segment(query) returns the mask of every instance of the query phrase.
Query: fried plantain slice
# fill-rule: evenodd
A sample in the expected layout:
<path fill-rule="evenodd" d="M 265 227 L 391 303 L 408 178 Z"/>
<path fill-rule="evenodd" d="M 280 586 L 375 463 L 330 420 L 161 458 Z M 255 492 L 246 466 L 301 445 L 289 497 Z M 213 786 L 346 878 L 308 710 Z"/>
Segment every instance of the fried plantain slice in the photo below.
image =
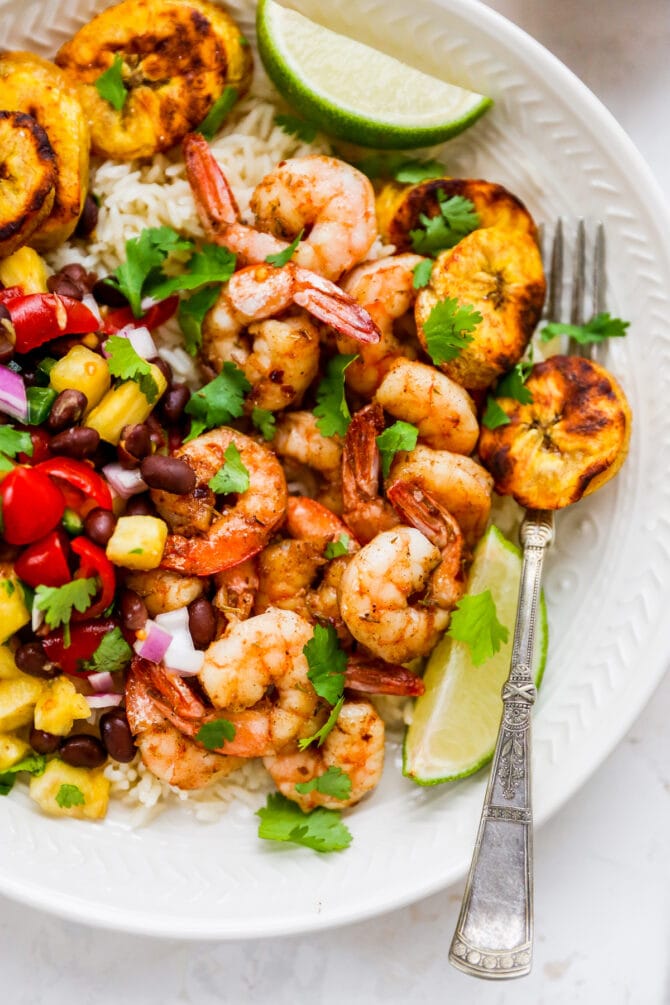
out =
<path fill-rule="evenodd" d="M 88 182 L 89 136 L 84 115 L 76 93 L 59 68 L 52 63 L 31 53 L 0 51 L 0 108 L 26 113 L 36 120 L 46 133 L 56 161 L 55 194 L 51 211 L 28 240 L 31 245 L 42 251 L 56 247 L 67 239 L 74 230 L 83 207 Z"/>
<path fill-rule="evenodd" d="M 440 368 L 451 378 L 469 390 L 482 390 L 521 359 L 541 315 L 546 289 L 546 284 L 540 253 L 531 236 L 495 227 L 473 231 L 452 248 L 439 254 L 433 267 L 429 285 L 418 293 L 415 310 L 418 336 L 425 349 L 429 350 L 424 327 L 434 307 L 441 301 L 454 298 L 459 304 L 474 307 L 483 319 L 473 333 L 473 339 L 455 359 L 440 364 Z"/>
<path fill-rule="evenodd" d="M 382 187 L 376 198 L 376 208 L 379 228 L 384 241 L 395 245 L 398 252 L 413 250 L 410 232 L 422 228 L 420 216 L 434 217 L 440 214 L 440 200 L 445 201 L 457 196 L 471 200 L 479 217 L 481 227 L 495 226 L 527 234 L 537 242 L 538 232 L 535 222 L 523 203 L 502 185 L 483 180 L 445 177 L 431 180 L 409 186 L 390 181 Z"/>
<path fill-rule="evenodd" d="M 252 66 L 250 49 L 233 20 L 218 5 L 202 0 L 125 0 L 103 11 L 80 29 L 58 52 L 56 61 L 76 84 L 90 125 L 93 151 L 100 156 L 118 160 L 145 158 L 170 148 L 201 123 L 226 86 L 235 87 L 240 95 L 248 89 Z M 123 106 L 118 109 L 96 89 L 96 81 L 114 66 L 116 60 L 126 94 Z"/>
<path fill-rule="evenodd" d="M 35 230 L 49 214 L 53 206 L 56 180 L 56 159 L 45 130 L 30 116 L 20 112 L 0 111 L 0 259 L 8 256 L 27 242 Z"/>
<path fill-rule="evenodd" d="M 553 510 L 572 504 L 602 486 L 618 472 L 626 456 L 631 432 L 631 411 L 623 391 L 612 375 L 601 365 L 581 357 L 557 355 L 535 365 L 525 384 L 534 399 L 526 405 L 509 398 L 495 399 L 511 421 L 493 430 L 482 428 L 479 446 L 480 460 L 494 478 L 496 491 L 503 495 L 511 495 L 524 507 Z"/>

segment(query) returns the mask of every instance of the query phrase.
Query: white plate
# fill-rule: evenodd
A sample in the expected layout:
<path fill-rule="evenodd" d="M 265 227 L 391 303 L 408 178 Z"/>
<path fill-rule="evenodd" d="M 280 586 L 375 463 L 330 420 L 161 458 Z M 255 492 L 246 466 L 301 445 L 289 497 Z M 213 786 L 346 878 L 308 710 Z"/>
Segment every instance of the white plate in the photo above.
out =
<path fill-rule="evenodd" d="M 586 779 L 624 733 L 663 674 L 670 649 L 670 632 L 664 589 L 670 581 L 670 416 L 666 391 L 670 381 L 670 221 L 650 172 L 624 133 L 594 96 L 560 63 L 521 31 L 475 0 L 365 0 L 335 6 L 331 0 L 301 0 L 293 6 L 438 75 L 447 67 L 453 80 L 495 97 L 495 108 L 468 133 L 447 145 L 444 156 L 451 172 L 502 181 L 523 199 L 538 220 L 551 223 L 557 215 L 604 220 L 608 235 L 609 309 L 633 321 L 629 337 L 612 346 L 607 360 L 630 396 L 635 417 L 630 456 L 616 481 L 559 519 L 557 547 L 549 557 L 546 580 L 551 631 L 550 658 L 534 721 L 534 796 L 537 822 L 545 821 Z M 189 938 L 230 938 L 299 932 L 352 921 L 413 901 L 461 877 L 468 865 L 483 795 L 484 774 L 459 784 L 424 790 L 401 778 L 397 751 L 376 794 L 346 818 L 355 840 L 347 852 L 325 856 L 256 840 L 256 820 L 242 808 L 215 825 L 197 824 L 191 817 L 172 812 L 145 829 L 132 832 L 118 812 L 101 825 L 46 819 L 21 795 L 0 801 L 0 890 L 10 896 L 76 920 L 133 931 Z M 91 11 L 107 5 L 86 0 L 1 1 L 0 45 L 51 54 Z M 251 36 L 251 2 L 236 0 L 230 5 Z"/>

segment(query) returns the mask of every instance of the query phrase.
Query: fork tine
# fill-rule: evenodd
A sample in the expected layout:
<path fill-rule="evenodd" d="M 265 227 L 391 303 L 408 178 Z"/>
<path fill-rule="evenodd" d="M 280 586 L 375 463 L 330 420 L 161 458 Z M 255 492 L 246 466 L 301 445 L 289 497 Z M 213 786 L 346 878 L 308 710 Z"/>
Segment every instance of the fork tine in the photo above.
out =
<path fill-rule="evenodd" d="M 599 222 L 597 226 L 595 239 L 593 269 L 593 296 L 594 316 L 605 312 L 606 288 L 605 253 L 605 231 L 603 223 Z"/>
<path fill-rule="evenodd" d="M 580 325 L 584 323 L 585 266 L 585 227 L 584 220 L 580 219 L 578 224 L 573 269 L 573 275 L 570 318 L 570 323 L 574 325 Z M 568 352 L 572 355 L 585 355 L 584 348 L 570 338 Z"/>
<path fill-rule="evenodd" d="M 561 320 L 561 309 L 563 278 L 563 231 L 562 220 L 560 217 L 557 221 L 552 244 L 548 294 L 546 312 L 547 319 L 552 322 L 557 322 Z"/>

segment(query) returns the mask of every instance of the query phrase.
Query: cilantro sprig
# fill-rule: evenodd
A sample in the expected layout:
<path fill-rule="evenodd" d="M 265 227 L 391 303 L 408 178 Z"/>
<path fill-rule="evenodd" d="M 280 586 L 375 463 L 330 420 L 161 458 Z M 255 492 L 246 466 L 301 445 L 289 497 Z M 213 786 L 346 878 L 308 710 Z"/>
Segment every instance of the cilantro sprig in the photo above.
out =
<path fill-rule="evenodd" d="M 300 794 L 308 794 L 313 791 L 341 800 L 347 800 L 351 793 L 352 784 L 350 776 L 338 766 L 330 765 L 324 774 L 295 785 L 296 791 Z"/>
<path fill-rule="evenodd" d="M 100 96 L 110 104 L 117 112 L 124 108 L 129 92 L 123 82 L 123 57 L 117 52 L 111 65 L 94 81 L 94 85 Z"/>
<path fill-rule="evenodd" d="M 53 629 L 64 626 L 64 643 L 69 646 L 69 624 L 73 610 L 83 613 L 87 610 L 98 591 L 98 582 L 96 578 L 80 578 L 59 587 L 36 586 L 34 603 L 37 609 L 44 612 L 45 620 L 48 626 Z"/>
<path fill-rule="evenodd" d="M 619 318 L 613 317 L 607 312 L 602 312 L 583 325 L 577 325 L 552 322 L 546 325 L 541 332 L 541 340 L 546 343 L 558 336 L 567 335 L 580 345 L 600 343 L 611 337 L 621 337 L 626 336 L 630 323 Z"/>
<path fill-rule="evenodd" d="M 132 380 L 136 382 L 150 405 L 158 399 L 159 390 L 152 372 L 151 365 L 138 354 L 128 339 L 122 336 L 114 335 L 109 338 L 105 344 L 105 350 L 108 355 L 108 364 L 110 373 L 114 376 L 123 380 Z"/>
<path fill-rule="evenodd" d="M 111 673 L 119 672 L 125 669 L 132 657 L 132 650 L 123 636 L 121 630 L 118 626 L 103 637 L 98 647 L 89 659 L 81 661 L 81 670 L 88 673 L 105 671 Z"/>
<path fill-rule="evenodd" d="M 409 423 L 399 420 L 382 432 L 376 439 L 380 452 L 382 463 L 382 471 L 384 478 L 388 477 L 393 459 L 398 451 L 412 451 L 416 446 L 418 438 L 418 429 Z"/>
<path fill-rule="evenodd" d="M 413 289 L 421 289 L 429 285 L 431 277 L 433 265 L 433 259 L 427 258 L 415 265 L 413 272 Z"/>
<path fill-rule="evenodd" d="M 343 694 L 345 673 L 347 661 L 346 653 L 341 649 L 336 631 L 332 625 L 323 626 L 317 624 L 314 628 L 313 636 L 302 649 L 308 664 L 308 676 L 317 694 L 332 705 L 336 704 Z"/>
<path fill-rule="evenodd" d="M 414 250 L 419 254 L 433 257 L 443 250 L 453 247 L 463 238 L 480 226 L 480 218 L 472 201 L 462 196 L 457 195 L 447 198 L 443 191 L 438 191 L 437 195 L 439 212 L 432 217 L 422 213 L 419 218 L 421 226 L 410 231 L 409 236 Z"/>
<path fill-rule="evenodd" d="M 322 746 L 325 740 L 334 727 L 339 717 L 340 712 L 344 703 L 344 696 L 341 696 L 332 709 L 324 725 L 311 736 L 299 739 L 298 744 L 300 751 L 304 750 L 316 741 L 318 747 Z"/>
<path fill-rule="evenodd" d="M 273 412 L 265 409 L 254 407 L 251 414 L 252 425 L 258 429 L 265 440 L 269 442 L 273 440 L 276 429 L 276 418 Z"/>
<path fill-rule="evenodd" d="M 346 533 L 341 533 L 336 541 L 328 542 L 324 550 L 324 557 L 329 560 L 348 554 L 350 539 Z"/>
<path fill-rule="evenodd" d="M 46 755 L 33 753 L 24 758 L 15 764 L 5 769 L 0 775 L 0 795 L 7 795 L 12 789 L 15 783 L 17 774 L 24 771 L 36 777 L 43 774 L 46 766 Z"/>
<path fill-rule="evenodd" d="M 203 745 L 207 750 L 217 750 L 223 747 L 225 741 L 231 741 L 235 738 L 236 732 L 234 724 L 225 718 L 218 718 L 202 725 L 195 735 L 195 739 Z"/>
<path fill-rule="evenodd" d="M 191 417 L 191 427 L 186 441 L 190 441 L 206 430 L 228 424 L 233 419 L 243 415 L 245 394 L 251 390 L 251 385 L 242 371 L 231 362 L 227 361 L 223 364 L 222 372 L 210 382 L 193 394 L 187 404 L 185 410 Z"/>
<path fill-rule="evenodd" d="M 501 398 L 511 398 L 523 404 L 533 403 L 532 391 L 525 385 L 533 366 L 532 359 L 520 361 L 498 381 L 495 391 L 487 396 L 485 409 L 482 418 L 482 425 L 491 430 L 510 423 L 510 418 L 497 400 Z"/>
<path fill-rule="evenodd" d="M 85 796 L 79 786 L 72 784 L 65 783 L 60 785 L 59 789 L 55 796 L 56 802 L 61 808 L 71 808 L 77 806 L 85 805 Z"/>
<path fill-rule="evenodd" d="M 292 258 L 304 235 L 304 227 L 294 239 L 283 251 L 266 256 L 265 262 L 276 267 L 280 268 L 286 265 Z"/>
<path fill-rule="evenodd" d="M 240 493 L 246 492 L 250 484 L 250 473 L 242 461 L 240 453 L 235 444 L 231 443 L 224 453 L 224 464 L 208 482 L 209 486 L 215 494 Z"/>
<path fill-rule="evenodd" d="M 33 446 L 32 439 L 29 432 L 16 430 L 12 425 L 0 426 L 0 471 L 9 471 L 13 466 L 9 458 L 14 458 L 20 453 L 24 453 L 28 456 L 32 456 L 33 452 Z"/>
<path fill-rule="evenodd" d="M 351 420 L 351 416 L 345 394 L 345 372 L 348 366 L 358 357 L 354 354 L 340 354 L 332 358 L 328 363 L 326 375 L 321 381 L 316 392 L 317 404 L 314 409 L 314 414 L 317 418 L 317 427 L 323 436 L 345 435 Z"/>
<path fill-rule="evenodd" d="M 495 602 L 489 589 L 479 594 L 463 596 L 452 613 L 447 635 L 468 645 L 474 666 L 479 667 L 494 655 L 509 638 L 509 629 L 498 621 Z"/>
<path fill-rule="evenodd" d="M 259 809 L 256 814 L 260 819 L 258 834 L 261 839 L 283 842 L 290 842 L 301 845 L 322 853 L 343 850 L 351 844 L 352 836 L 346 825 L 342 824 L 340 811 L 318 808 L 306 814 L 294 803 L 279 793 L 268 794 L 266 807 Z"/>
<path fill-rule="evenodd" d="M 404 184 L 415 184 L 428 180 L 445 176 L 447 172 L 445 165 L 434 159 L 425 160 L 410 158 L 403 154 L 389 154 L 376 153 L 366 156 L 354 165 L 371 179 L 382 178 L 389 178 Z"/>
<path fill-rule="evenodd" d="M 191 356 L 196 356 L 202 345 L 202 326 L 205 316 L 218 300 L 220 290 L 219 286 L 206 286 L 189 297 L 180 299 L 177 314 L 177 319 L 184 336 L 184 347 Z"/>
<path fill-rule="evenodd" d="M 306 143 L 312 143 L 316 137 L 318 130 L 317 126 L 308 121 L 289 114 L 277 114 L 274 119 L 274 123 L 279 127 L 287 134 L 301 140 Z"/>
<path fill-rule="evenodd" d="M 436 303 L 423 326 L 427 349 L 435 366 L 454 359 L 475 339 L 473 333 L 483 319 L 481 314 L 471 305 L 459 303 L 458 298 L 447 298 Z"/>

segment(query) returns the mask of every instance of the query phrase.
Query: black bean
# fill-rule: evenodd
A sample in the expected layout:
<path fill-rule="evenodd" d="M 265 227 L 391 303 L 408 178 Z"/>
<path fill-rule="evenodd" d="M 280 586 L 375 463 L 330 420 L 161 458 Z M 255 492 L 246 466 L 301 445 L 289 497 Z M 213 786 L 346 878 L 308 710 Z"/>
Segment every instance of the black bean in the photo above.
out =
<path fill-rule="evenodd" d="M 60 296 L 66 296 L 78 300 L 82 300 L 83 296 L 83 292 L 77 284 L 66 276 L 60 273 L 56 273 L 48 277 L 47 282 L 47 287 L 49 292 L 57 294 Z"/>
<path fill-rule="evenodd" d="M 95 200 L 91 194 L 87 193 L 82 211 L 75 229 L 75 236 L 82 238 L 89 236 L 96 227 L 98 219 L 98 206 Z"/>
<path fill-rule="evenodd" d="M 172 369 L 168 363 L 160 357 L 156 356 L 148 360 L 148 362 L 156 366 L 161 372 L 165 378 L 169 389 L 172 382 L 173 376 Z"/>
<path fill-rule="evenodd" d="M 128 300 L 122 292 L 112 285 L 104 281 L 104 279 L 100 279 L 95 282 L 92 289 L 92 293 L 95 299 L 99 304 L 115 308 L 123 307 L 128 305 Z"/>
<path fill-rule="evenodd" d="M 72 766 L 87 768 L 95 768 L 101 766 L 106 760 L 106 750 L 101 740 L 94 736 L 87 734 L 72 734 L 62 742 L 59 753 L 61 759 Z"/>
<path fill-rule="evenodd" d="M 138 594 L 128 588 L 121 593 L 119 605 L 121 619 L 124 626 L 131 631 L 136 631 L 143 628 L 148 618 L 148 613 L 145 604 Z"/>
<path fill-rule="evenodd" d="M 52 438 L 49 445 L 52 452 L 74 458 L 79 459 L 89 458 L 93 455 L 99 446 L 100 436 L 96 429 L 85 427 L 72 427 L 59 433 Z"/>
<path fill-rule="evenodd" d="M 58 676 L 61 672 L 57 664 L 49 659 L 41 643 L 37 641 L 31 641 L 19 646 L 14 655 L 15 663 L 19 670 L 34 677 L 49 679 Z"/>
<path fill-rule="evenodd" d="M 48 428 L 52 431 L 57 432 L 75 424 L 82 418 L 87 407 L 88 401 L 86 395 L 78 390 L 69 388 L 59 393 L 52 406 L 47 423 Z"/>
<path fill-rule="evenodd" d="M 193 491 L 196 485 L 196 474 L 185 461 L 179 458 L 155 454 L 143 459 L 140 468 L 143 480 L 152 488 L 159 489 L 179 495 L 184 495 Z"/>
<path fill-rule="evenodd" d="M 5 364 L 11 360 L 14 354 L 14 345 L 5 332 L 0 327 L 0 364 Z"/>
<path fill-rule="evenodd" d="M 29 742 L 32 749 L 41 754 L 49 754 L 55 752 L 58 748 L 63 738 L 59 736 L 46 731 L 37 729 L 33 726 L 30 731 L 29 738 Z"/>
<path fill-rule="evenodd" d="M 96 273 L 87 271 L 85 267 L 79 263 L 71 263 L 60 269 L 60 274 L 67 277 L 71 281 L 78 287 L 83 295 L 91 294 L 93 287 L 97 281 L 97 277 Z"/>
<path fill-rule="evenodd" d="M 152 445 L 150 429 L 144 422 L 140 424 L 127 425 L 122 428 L 120 442 L 126 452 L 137 460 L 139 460 L 149 455 L 152 450 Z"/>
<path fill-rule="evenodd" d="M 186 385 L 182 384 L 173 384 L 165 393 L 161 401 L 162 412 L 168 423 L 175 424 L 179 421 L 190 398 L 190 391 Z"/>
<path fill-rule="evenodd" d="M 142 493 L 134 496 L 128 500 L 125 511 L 125 515 L 129 516 L 144 515 L 154 516 L 156 512 L 148 493 Z"/>
<path fill-rule="evenodd" d="M 118 762 L 127 763 L 131 761 L 135 755 L 136 749 L 134 741 L 127 718 L 126 713 L 120 709 L 116 709 L 105 713 L 100 720 L 100 727 L 101 737 L 109 755 Z"/>
<path fill-rule="evenodd" d="M 201 650 L 207 649 L 216 635 L 217 621 L 215 610 L 207 598 L 202 597 L 193 601 L 188 607 L 189 623 L 189 631 L 195 648 Z"/>
<path fill-rule="evenodd" d="M 116 519 L 111 511 L 101 508 L 95 508 L 89 512 L 84 521 L 84 533 L 96 544 L 104 548 L 113 534 L 116 524 Z"/>

